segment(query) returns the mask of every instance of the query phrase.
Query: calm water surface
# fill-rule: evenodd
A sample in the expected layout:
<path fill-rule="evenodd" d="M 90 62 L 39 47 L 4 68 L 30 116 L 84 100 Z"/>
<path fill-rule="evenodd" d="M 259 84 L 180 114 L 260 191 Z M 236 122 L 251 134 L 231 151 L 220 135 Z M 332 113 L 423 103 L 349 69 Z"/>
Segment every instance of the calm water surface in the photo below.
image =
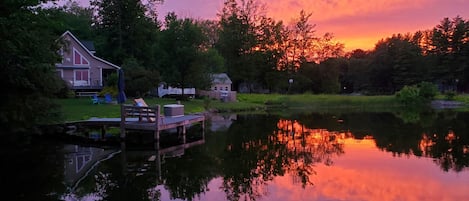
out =
<path fill-rule="evenodd" d="M 155 144 L 145 138 L 151 138 L 151 134 L 134 134 L 132 139 L 118 145 L 93 147 L 55 140 L 39 138 L 23 145 L 4 144 L 1 152 L 3 161 L 1 175 L 4 195 L 12 200 L 108 200 L 112 201 L 131 200 L 288 200 L 301 200 L 416 200 L 468 200 L 469 193 L 469 114 L 447 111 L 421 114 L 361 113 L 326 114 L 268 115 L 228 115 L 214 116 L 203 132 L 196 126 L 188 131 L 185 144 L 175 135 L 163 136 L 161 144 Z M 112 129 L 107 132 L 119 132 Z"/>

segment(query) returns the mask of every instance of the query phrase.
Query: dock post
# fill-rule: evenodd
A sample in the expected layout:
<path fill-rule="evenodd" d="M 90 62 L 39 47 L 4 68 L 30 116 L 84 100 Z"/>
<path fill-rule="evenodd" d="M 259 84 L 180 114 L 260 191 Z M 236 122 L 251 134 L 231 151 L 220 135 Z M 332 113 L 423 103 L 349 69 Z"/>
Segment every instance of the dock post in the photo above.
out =
<path fill-rule="evenodd" d="M 185 123 L 182 127 L 182 131 L 183 141 L 184 145 L 186 142 L 186 128 Z"/>
<path fill-rule="evenodd" d="M 204 140 L 205 138 L 205 117 L 204 120 L 202 122 L 202 133 Z"/>
<path fill-rule="evenodd" d="M 124 108 L 124 104 L 121 104 L 121 113 L 120 130 L 120 137 L 121 139 L 125 139 L 126 132 L 125 127 L 126 112 Z"/>
<path fill-rule="evenodd" d="M 155 117 L 155 123 L 154 140 L 155 140 L 159 142 L 160 135 L 159 134 L 160 130 L 159 126 L 161 118 L 160 115 L 160 105 L 158 105 L 156 106 Z"/>
<path fill-rule="evenodd" d="M 102 125 L 101 128 L 101 140 L 104 140 L 105 139 L 106 131 L 106 125 Z"/>
<path fill-rule="evenodd" d="M 160 135 L 159 134 L 159 130 L 157 130 L 159 129 L 155 130 L 154 135 L 154 140 L 159 142 Z"/>

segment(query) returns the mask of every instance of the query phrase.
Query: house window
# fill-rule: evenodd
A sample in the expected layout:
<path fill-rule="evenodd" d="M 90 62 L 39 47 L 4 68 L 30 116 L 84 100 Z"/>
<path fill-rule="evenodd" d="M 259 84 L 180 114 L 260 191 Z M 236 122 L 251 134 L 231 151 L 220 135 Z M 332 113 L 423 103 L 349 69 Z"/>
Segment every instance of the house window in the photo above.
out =
<path fill-rule="evenodd" d="M 214 87 L 215 92 L 217 89 L 217 87 Z"/>
<path fill-rule="evenodd" d="M 73 57 L 74 63 L 76 65 L 87 65 L 89 64 L 88 60 L 85 57 L 84 58 L 82 54 L 74 48 L 73 50 L 74 54 L 73 55 L 74 59 Z"/>
<path fill-rule="evenodd" d="M 228 91 L 228 87 L 225 87 L 225 90 Z"/>
<path fill-rule="evenodd" d="M 88 83 L 89 75 L 89 71 L 87 70 L 75 70 L 75 85 L 87 85 Z"/>

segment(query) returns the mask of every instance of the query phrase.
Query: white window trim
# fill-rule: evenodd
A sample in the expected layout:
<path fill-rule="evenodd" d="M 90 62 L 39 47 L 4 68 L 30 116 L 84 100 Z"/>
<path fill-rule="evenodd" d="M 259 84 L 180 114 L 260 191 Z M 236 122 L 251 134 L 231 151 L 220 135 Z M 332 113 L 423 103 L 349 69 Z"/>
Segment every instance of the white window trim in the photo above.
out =
<path fill-rule="evenodd" d="M 72 64 L 76 66 L 90 66 L 90 63 L 88 59 L 85 59 L 87 58 L 83 56 L 83 54 L 74 47 L 73 46 L 72 57 Z M 77 52 L 80 56 L 82 59 L 86 60 L 88 64 L 81 64 L 82 62 L 80 59 L 80 64 L 76 64 L 75 61 L 75 52 Z"/>
<path fill-rule="evenodd" d="M 103 86 L 103 81 L 102 79 L 103 75 L 102 77 L 103 73 L 102 74 L 103 70 L 100 66 L 98 66 L 99 72 L 99 85 L 102 86 Z"/>
<path fill-rule="evenodd" d="M 76 69 L 74 70 L 73 71 L 73 76 L 74 84 L 76 87 L 75 83 L 77 83 L 76 75 L 76 71 L 87 71 L 88 75 L 88 80 L 86 80 L 87 83 L 88 84 L 83 86 L 90 86 L 90 78 L 91 80 L 90 75 L 90 70 L 88 69 Z M 82 81 L 81 79 L 80 81 Z"/>

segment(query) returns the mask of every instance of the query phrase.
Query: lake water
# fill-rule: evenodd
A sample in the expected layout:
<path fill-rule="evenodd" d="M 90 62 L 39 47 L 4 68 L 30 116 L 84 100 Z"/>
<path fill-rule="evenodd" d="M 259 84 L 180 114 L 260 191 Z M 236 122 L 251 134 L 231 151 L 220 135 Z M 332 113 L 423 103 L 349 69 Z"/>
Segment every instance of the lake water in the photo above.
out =
<path fill-rule="evenodd" d="M 115 201 L 134 200 L 272 200 L 276 201 L 321 200 L 358 200 L 411 200 L 446 200 L 450 201 L 467 200 L 469 196 L 469 114 L 449 111 L 432 112 L 420 114 L 404 113 L 395 114 L 389 113 L 312 113 L 289 115 L 284 114 L 240 115 L 231 114 L 215 116 L 208 122 L 204 133 L 196 125 L 188 131 L 185 144 L 177 135 L 162 135 L 162 142 L 156 144 L 151 142 L 151 134 L 136 133 L 124 143 L 102 146 L 90 146 L 45 138 L 34 138 L 31 142 L 18 145 L 4 144 L 1 153 L 3 161 L 1 172 L 2 190 L 3 200 L 50 200 L 85 201 L 104 200 Z M 111 129 L 107 132 L 118 132 L 118 129 Z"/>

